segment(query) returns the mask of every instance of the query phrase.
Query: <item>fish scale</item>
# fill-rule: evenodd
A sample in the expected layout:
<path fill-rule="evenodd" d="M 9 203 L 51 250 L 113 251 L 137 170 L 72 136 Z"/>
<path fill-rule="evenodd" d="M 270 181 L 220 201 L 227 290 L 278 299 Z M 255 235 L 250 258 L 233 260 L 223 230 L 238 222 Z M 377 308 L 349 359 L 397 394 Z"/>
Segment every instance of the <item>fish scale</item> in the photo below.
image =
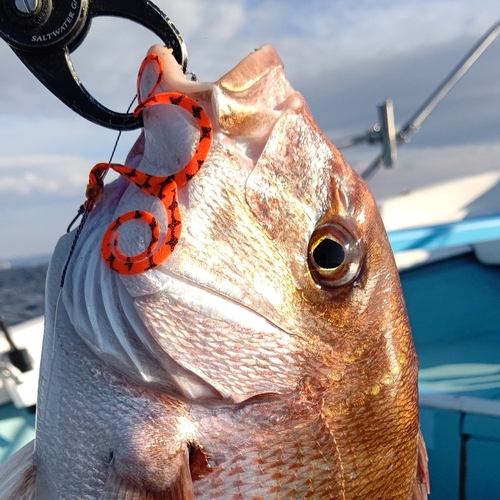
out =
<path fill-rule="evenodd" d="M 225 486 L 226 498 L 231 498 L 232 489 L 237 492 L 243 489 L 266 498 L 272 493 L 277 493 L 276 498 L 305 498 L 308 491 L 320 496 L 335 492 L 332 467 L 339 460 L 335 453 L 335 447 L 331 446 L 329 433 L 325 432 L 325 426 L 314 413 L 305 411 L 309 418 L 298 427 L 290 425 L 289 419 L 285 418 L 280 422 L 265 420 L 259 421 L 259 429 L 250 436 L 243 431 L 245 420 L 252 409 L 246 408 L 238 419 L 241 430 L 233 434 L 242 443 L 252 439 L 250 444 L 244 445 L 240 444 L 238 454 L 228 463 L 223 463 L 214 468 L 214 472 L 201 480 L 199 492 L 206 491 L 212 481 L 222 481 Z M 288 416 L 290 408 L 279 402 L 274 405 L 270 403 L 269 413 L 280 413 Z M 277 442 L 288 444 L 285 446 L 273 446 L 273 439 L 264 431 L 271 425 Z M 199 429 L 203 437 L 204 426 Z M 264 436 L 264 439 L 256 439 L 255 436 Z M 260 485 L 256 487 L 256 477 Z M 326 454 L 321 450 L 329 450 Z M 294 468 L 289 467 L 294 464 Z"/>
<path fill-rule="evenodd" d="M 61 355 L 53 361 L 67 374 L 67 382 L 61 385 L 57 406 L 67 408 L 60 430 L 52 429 L 44 434 L 50 441 L 50 447 L 45 446 L 44 440 L 40 438 L 39 445 L 42 450 L 51 452 L 48 456 L 42 455 L 45 465 L 50 468 L 50 464 L 62 461 L 71 464 L 71 468 L 50 479 L 57 485 L 57 498 L 73 499 L 86 498 L 97 498 L 102 487 L 106 480 L 110 463 L 110 452 L 132 428 L 154 422 L 154 428 L 158 428 L 161 424 L 168 425 L 173 420 L 172 415 L 175 408 L 185 417 L 188 413 L 182 405 L 168 398 L 158 399 L 154 393 L 146 394 L 141 387 L 130 384 L 129 380 L 117 373 L 110 372 L 95 356 L 89 356 L 88 348 L 83 344 L 76 334 L 72 335 L 58 331 L 61 338 Z M 93 436 L 87 442 L 89 446 L 89 454 L 75 457 L 73 448 L 62 446 L 64 442 L 78 443 L 82 436 Z M 87 396 L 83 399 L 75 400 L 72 390 L 76 385 Z M 71 477 L 87 477 L 86 481 L 79 483 L 67 479 Z M 95 415 L 92 420 L 85 420 L 79 424 L 82 414 Z M 51 420 L 39 419 L 42 433 L 44 425 L 50 425 Z M 37 491 L 37 498 L 55 498 L 55 496 L 45 495 Z M 122 415 L 120 420 L 111 419 L 110 415 Z"/>
<path fill-rule="evenodd" d="M 190 359 L 193 351 L 199 351 L 200 366 L 207 367 L 203 370 L 208 378 L 217 380 L 233 391 L 249 396 L 264 392 L 289 389 L 293 387 L 289 382 L 290 377 L 297 377 L 297 370 L 293 364 L 284 364 L 281 359 L 274 357 L 279 347 L 289 353 L 295 353 L 296 349 L 286 334 L 278 332 L 269 326 L 266 332 L 248 328 L 240 328 L 236 334 L 232 325 L 222 320 L 200 316 L 198 311 L 175 301 L 176 308 L 170 308 L 172 301 L 164 294 L 159 301 L 151 301 L 148 297 L 136 299 L 136 306 L 142 318 L 158 341 L 177 362 L 191 364 Z M 164 314 L 167 314 L 173 327 L 171 331 L 173 335 L 162 329 Z M 241 357 L 246 355 L 253 357 L 253 362 L 241 370 Z M 238 348 L 230 351 L 225 341 L 227 337 L 237 340 Z M 270 384 L 269 370 L 276 371 Z M 268 344 L 268 348 L 263 348 L 263 344 Z"/>

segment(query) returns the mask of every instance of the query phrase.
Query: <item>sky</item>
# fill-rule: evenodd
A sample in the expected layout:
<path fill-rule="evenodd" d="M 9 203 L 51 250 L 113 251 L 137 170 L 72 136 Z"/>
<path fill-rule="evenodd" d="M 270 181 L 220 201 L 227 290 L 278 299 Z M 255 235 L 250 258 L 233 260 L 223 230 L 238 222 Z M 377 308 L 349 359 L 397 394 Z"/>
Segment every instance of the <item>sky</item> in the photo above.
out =
<path fill-rule="evenodd" d="M 500 21 L 500 2 L 496 0 L 322 0 L 185 0 L 178 2 L 155 0 L 156 4 L 170 17 L 184 38 L 189 52 L 189 68 L 203 81 L 214 81 L 256 48 L 269 43 L 275 46 L 285 65 L 285 71 L 294 88 L 304 95 L 318 123 L 333 143 L 350 136 L 361 134 L 378 120 L 376 105 L 387 98 L 393 99 L 397 124 L 404 123 L 491 25 Z M 67 108 L 36 80 L 4 42 L 0 42 L 0 264 L 10 259 L 50 253 L 83 201 L 88 172 L 96 162 L 108 161 L 117 133 L 88 122 Z M 376 196 L 382 198 L 438 180 L 500 169 L 500 36 L 425 122 L 411 143 L 398 150 L 398 169 L 378 173 L 369 184 Z M 125 111 L 134 94 L 137 70 L 149 46 L 159 40 L 143 28 L 128 21 L 109 18 L 96 18 L 84 42 L 71 56 L 78 75 L 87 89 L 105 105 L 118 111 Z M 375 146 L 342 151 L 355 170 L 362 171 L 380 151 Z M 137 131 L 123 134 L 114 160 L 122 161 L 137 135 Z"/>

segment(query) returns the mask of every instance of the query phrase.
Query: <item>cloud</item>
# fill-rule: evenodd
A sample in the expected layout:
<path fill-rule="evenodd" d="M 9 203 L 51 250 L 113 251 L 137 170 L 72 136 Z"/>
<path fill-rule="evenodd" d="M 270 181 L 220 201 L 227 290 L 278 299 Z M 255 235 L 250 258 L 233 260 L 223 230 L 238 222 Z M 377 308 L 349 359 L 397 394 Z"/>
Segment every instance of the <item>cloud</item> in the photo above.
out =
<path fill-rule="evenodd" d="M 203 80 L 214 80 L 226 72 L 253 49 L 266 43 L 274 43 L 284 62 L 287 74 L 295 88 L 304 94 L 319 124 L 333 138 L 360 132 L 378 120 L 375 105 L 385 98 L 393 98 L 397 121 L 401 124 L 410 116 L 478 38 L 500 15 L 500 4 L 495 0 L 481 0 L 472 4 L 467 0 L 423 0 L 402 3 L 398 0 L 349 0 L 304 2 L 297 0 L 191 0 L 174 3 L 164 0 L 156 0 L 157 5 L 172 19 L 184 37 L 190 53 L 190 68 Z M 39 84 L 5 44 L 0 44 L 2 75 L 0 82 L 0 146 L 4 135 L 9 138 L 6 148 L 23 142 L 13 135 L 17 117 L 22 121 L 55 119 L 50 126 L 32 134 L 30 143 L 46 152 L 50 143 L 58 153 L 79 154 L 80 143 L 101 153 L 113 139 L 108 131 L 102 130 L 95 136 L 82 125 L 82 121 Z M 84 84 L 96 98 L 113 109 L 125 111 L 134 94 L 137 69 L 149 45 L 158 41 L 155 36 L 132 22 L 109 18 L 96 18 L 85 41 L 72 55 L 76 69 Z M 416 140 L 423 145 L 496 140 L 500 110 L 500 64 L 500 41 L 496 41 L 426 122 Z"/>
<path fill-rule="evenodd" d="M 189 47 L 193 43 L 197 45 L 203 39 L 220 43 L 238 36 L 246 20 L 245 2 L 241 0 L 218 0 L 207 2 L 203 0 L 185 0 L 181 2 L 171 2 L 167 0 L 156 0 L 156 4 L 173 22 Z"/>
<path fill-rule="evenodd" d="M 346 136 L 362 134 L 368 126 L 378 122 L 376 104 L 388 98 L 393 99 L 396 123 L 402 125 L 413 116 L 441 81 L 447 76 L 476 40 L 467 38 L 435 46 L 431 51 L 414 50 L 359 64 L 355 61 L 345 64 L 341 72 L 335 69 L 325 69 L 324 78 L 313 80 L 301 89 L 316 117 L 331 139 L 336 140 Z M 498 132 L 500 125 L 500 67 L 496 62 L 500 57 L 500 39 L 492 45 L 430 115 L 412 142 L 415 146 L 448 145 L 481 142 L 495 142 L 499 140 Z"/>
<path fill-rule="evenodd" d="M 190 69 L 206 80 L 215 80 L 255 48 L 269 42 L 276 45 L 286 64 L 290 76 L 295 79 L 318 78 L 327 71 L 356 61 L 361 64 L 374 58 L 385 58 L 408 51 L 420 50 L 466 37 L 477 38 L 492 24 L 492 20 L 500 19 L 500 5 L 493 0 L 485 0 L 471 3 L 467 0 L 423 0 L 412 2 L 363 0 L 359 2 L 319 0 L 304 2 L 296 0 L 210 0 L 190 0 L 174 3 L 164 0 L 156 0 L 157 5 L 171 18 L 185 39 L 190 55 Z M 71 55 L 83 84 L 96 96 L 112 107 L 125 109 L 134 93 L 136 71 L 149 45 L 158 41 L 154 35 L 132 22 L 110 18 L 95 18 L 85 42 Z M 0 97 L 3 112 L 32 112 L 38 109 L 57 116 L 63 108 L 30 74 L 5 44 L 0 44 L 0 60 L 2 64 L 2 80 L 0 84 Z"/>
<path fill-rule="evenodd" d="M 97 162 L 108 160 L 117 137 L 117 132 L 99 127 L 68 111 L 68 113 L 61 117 L 34 115 L 27 116 L 7 114 L 0 115 L 0 155 L 6 157 L 27 156 L 59 156 L 83 158 L 87 161 L 88 171 Z M 122 134 L 118 149 L 115 157 L 115 161 L 123 161 L 128 151 L 138 135 L 138 130 Z"/>
<path fill-rule="evenodd" d="M 54 198 L 49 196 L 41 197 L 22 197 L 22 202 L 15 205 L 12 202 L 8 203 L 3 194 L 0 198 L 0 233 L 2 237 L 0 243 L 0 260 L 33 256 L 52 253 L 57 241 L 66 231 L 68 225 L 75 215 L 82 201 L 81 197 L 65 198 Z"/>
<path fill-rule="evenodd" d="M 83 198 L 82 188 L 88 181 L 89 164 L 85 159 L 72 156 L 22 156 L 8 157 L 0 156 L 0 196 L 30 195 L 43 193 L 55 197 L 66 197 L 81 193 Z"/>
<path fill-rule="evenodd" d="M 173 21 L 185 39 L 190 57 L 189 68 L 203 80 L 216 80 L 252 50 L 267 43 L 275 45 L 285 64 L 286 72 L 294 87 L 304 94 L 318 123 L 333 140 L 361 132 L 378 120 L 375 104 L 386 98 L 393 98 L 397 122 L 401 124 L 410 117 L 435 87 L 495 20 L 500 20 L 500 3 L 496 0 L 421 0 L 410 2 L 395 0 L 317 0 L 310 2 L 295 0 L 188 0 L 173 3 L 168 0 L 153 0 Z M 0 205 L 0 257 L 29 251 L 29 235 L 36 236 L 37 245 L 51 247 L 82 200 L 88 172 L 94 163 L 108 160 L 117 133 L 94 125 L 73 113 L 38 82 L 4 43 L 0 43 Z M 380 172 L 372 182 L 373 189 L 382 196 L 434 179 L 445 179 L 455 175 L 465 175 L 464 170 L 498 169 L 500 116 L 500 40 L 496 40 L 472 69 L 431 115 L 411 144 L 400 149 L 400 168 L 395 172 Z M 89 35 L 72 56 L 77 72 L 86 88 L 104 104 L 119 111 L 126 109 L 134 94 L 137 69 L 149 46 L 159 41 L 155 35 L 129 21 L 98 17 L 93 22 Z M 362 170 L 378 152 L 374 147 L 344 152 L 357 169 Z M 130 132 L 123 137 L 115 159 L 122 162 L 138 132 Z M 24 226 L 23 234 L 16 237 L 18 223 Z"/>

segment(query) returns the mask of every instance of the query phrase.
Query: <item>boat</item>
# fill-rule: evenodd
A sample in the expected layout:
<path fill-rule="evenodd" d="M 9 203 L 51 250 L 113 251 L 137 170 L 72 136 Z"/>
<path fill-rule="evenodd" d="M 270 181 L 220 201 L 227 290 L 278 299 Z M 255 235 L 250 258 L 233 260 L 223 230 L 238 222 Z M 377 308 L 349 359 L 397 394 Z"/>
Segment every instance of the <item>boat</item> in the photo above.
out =
<path fill-rule="evenodd" d="M 500 498 L 500 477 L 497 472 L 500 461 L 500 204 L 496 204 L 496 213 L 422 226 L 417 221 L 413 227 L 389 229 L 388 233 L 398 266 L 419 360 L 419 385 L 421 426 L 428 451 L 431 485 L 431 499 L 446 500 L 491 500 Z M 403 214 L 406 208 L 415 214 L 415 202 L 421 207 L 420 199 L 434 200 L 436 189 L 442 198 L 455 199 L 455 218 L 460 216 L 465 201 L 459 188 L 462 183 L 480 194 L 488 176 L 481 174 L 438 186 L 433 186 L 381 204 L 381 210 L 386 212 L 386 225 L 396 223 L 395 213 Z M 499 181 L 479 196 L 498 194 L 500 187 L 500 170 L 489 174 Z"/>
<path fill-rule="evenodd" d="M 11 327 L 4 326 L 5 335 L 0 336 L 0 463 L 4 461 L 11 455 L 34 438 L 35 432 L 35 411 L 42 344 L 44 319 L 42 315 Z M 23 353 L 27 358 L 27 367 L 19 363 L 16 356 L 12 356 L 12 352 Z"/>

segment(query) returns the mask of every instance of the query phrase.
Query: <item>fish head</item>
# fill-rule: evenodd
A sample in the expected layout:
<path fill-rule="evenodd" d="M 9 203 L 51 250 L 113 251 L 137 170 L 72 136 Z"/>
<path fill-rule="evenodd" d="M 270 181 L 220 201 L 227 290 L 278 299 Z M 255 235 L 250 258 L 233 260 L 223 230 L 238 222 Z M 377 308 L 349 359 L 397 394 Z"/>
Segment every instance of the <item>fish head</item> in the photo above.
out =
<path fill-rule="evenodd" d="M 328 366 L 328 379 L 362 399 L 408 379 L 408 386 L 415 385 L 416 359 L 396 266 L 378 209 L 365 183 L 350 167 L 318 127 L 303 97 L 293 89 L 284 76 L 283 65 L 274 48 L 266 46 L 252 54 L 212 85 L 188 82 L 181 76 L 173 58 L 164 48 L 151 49 L 165 59 L 164 66 L 173 70 L 164 80 L 162 89 L 186 92 L 200 103 L 211 117 L 215 140 L 206 162 L 199 172 L 178 194 L 184 226 L 177 248 L 161 267 L 164 273 L 172 273 L 199 288 L 210 291 L 232 304 L 252 312 L 284 331 L 293 339 L 301 339 L 314 353 L 312 365 L 320 361 Z M 165 118 L 164 109 L 145 113 L 146 152 L 164 144 L 174 129 L 185 131 L 185 116 Z"/>
<path fill-rule="evenodd" d="M 185 369 L 198 375 L 215 390 L 206 397 L 239 403 L 262 393 L 288 393 L 306 378 L 325 388 L 331 415 L 382 399 L 410 401 L 410 418 L 416 421 L 416 357 L 398 274 L 383 223 L 369 189 L 320 130 L 301 95 L 294 90 L 284 75 L 283 64 L 273 47 L 267 46 L 255 51 L 215 83 L 188 82 L 169 50 L 155 45 L 149 52 L 162 64 L 148 64 L 140 77 L 139 98 L 173 91 L 188 97 L 209 116 L 212 144 L 200 170 L 175 191 L 182 224 L 173 252 L 155 267 L 137 274 L 119 274 L 108 268 L 99 250 L 103 234 L 116 217 L 128 211 L 148 210 L 165 234 L 172 222 L 160 199 L 144 192 L 123 176 L 109 188 L 90 217 L 81 260 L 75 264 L 74 278 L 83 293 L 67 295 L 68 307 L 87 342 L 96 345 L 96 352 L 114 351 L 124 327 L 114 328 L 118 340 L 113 345 L 99 321 L 88 318 L 87 310 L 100 310 L 99 301 L 131 301 L 121 309 L 111 306 L 102 311 L 102 316 L 121 315 L 123 310 L 136 309 L 140 317 L 131 328 L 142 322 L 164 351 Z M 149 176 L 174 175 L 193 157 L 200 136 L 199 125 L 186 110 L 168 103 L 143 108 L 144 130 L 125 163 Z M 153 229 L 139 219 L 120 226 L 119 250 L 126 255 L 145 253 Z M 263 368 L 259 375 L 246 376 L 243 371 L 256 363 Z M 93 288 L 102 292 L 102 297 L 84 292 Z M 110 319 L 110 326 L 123 321 L 118 317 Z M 227 379 L 227 373 L 235 373 L 235 380 Z"/>

